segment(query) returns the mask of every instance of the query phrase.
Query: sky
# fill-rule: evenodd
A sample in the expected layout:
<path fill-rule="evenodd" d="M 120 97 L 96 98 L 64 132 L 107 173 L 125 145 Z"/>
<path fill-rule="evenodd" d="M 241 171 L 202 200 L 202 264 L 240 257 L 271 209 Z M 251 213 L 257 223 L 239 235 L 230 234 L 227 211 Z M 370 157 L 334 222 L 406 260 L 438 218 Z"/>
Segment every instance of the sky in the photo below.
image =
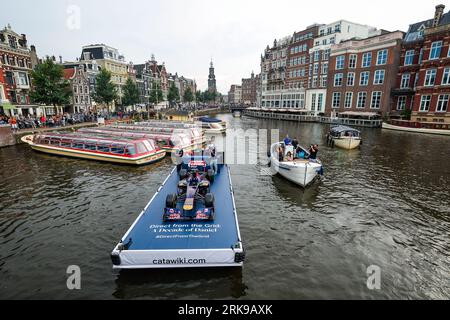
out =
<path fill-rule="evenodd" d="M 225 95 L 232 84 L 240 84 L 242 78 L 248 78 L 252 71 L 260 73 L 260 57 L 267 45 L 272 43 L 275 38 L 280 39 L 315 23 L 327 24 L 342 19 L 392 31 L 397 30 L 407 31 L 409 24 L 433 18 L 436 4 L 446 4 L 446 13 L 450 8 L 449 1 L 388 0 L 368 1 L 358 0 L 320 1 L 282 0 L 127 0 L 42 0 L 38 1 L 24 0 L 14 0 L 3 3 L 0 10 L 0 29 L 10 23 L 16 33 L 27 35 L 29 45 L 34 44 L 40 57 L 49 56 L 62 56 L 64 61 L 73 61 L 80 56 L 82 45 L 102 43 L 117 48 L 126 60 L 138 64 L 150 59 L 153 53 L 159 62 L 165 62 L 168 72 L 195 79 L 199 89 L 206 90 L 210 60 L 214 62 L 218 90 Z"/>

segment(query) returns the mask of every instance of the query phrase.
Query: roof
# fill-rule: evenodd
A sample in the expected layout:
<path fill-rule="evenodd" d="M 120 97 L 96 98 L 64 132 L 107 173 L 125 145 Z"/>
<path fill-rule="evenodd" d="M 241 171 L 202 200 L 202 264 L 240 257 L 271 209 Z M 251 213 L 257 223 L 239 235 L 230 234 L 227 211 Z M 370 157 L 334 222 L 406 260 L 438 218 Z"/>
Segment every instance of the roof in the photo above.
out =
<path fill-rule="evenodd" d="M 433 18 L 423 21 L 412 24 L 410 26 L 407 34 L 406 41 L 413 41 L 421 39 L 423 37 L 418 34 L 422 27 L 422 25 L 425 29 L 430 28 L 433 26 L 434 18 L 433 16 Z M 446 12 L 448 13 L 444 13 L 438 25 L 439 26 L 450 24 L 450 12 Z"/>
<path fill-rule="evenodd" d="M 64 79 L 69 80 L 69 79 L 73 79 L 73 78 L 75 74 L 75 68 L 70 68 L 62 70 L 64 71 Z"/>

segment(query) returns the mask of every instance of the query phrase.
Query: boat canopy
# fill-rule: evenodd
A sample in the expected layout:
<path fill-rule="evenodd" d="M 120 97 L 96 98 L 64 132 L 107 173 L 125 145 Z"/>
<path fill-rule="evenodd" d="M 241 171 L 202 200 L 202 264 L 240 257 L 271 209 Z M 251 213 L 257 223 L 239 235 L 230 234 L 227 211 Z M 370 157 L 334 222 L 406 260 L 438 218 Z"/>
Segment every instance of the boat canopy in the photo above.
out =
<path fill-rule="evenodd" d="M 222 123 L 222 120 L 217 119 L 215 118 L 205 117 L 201 117 L 200 116 L 199 121 L 207 123 Z"/>
<path fill-rule="evenodd" d="M 351 132 L 355 132 L 359 134 L 361 132 L 357 130 L 347 126 L 337 126 L 332 128 L 331 127 L 331 132 L 334 133 Z"/>

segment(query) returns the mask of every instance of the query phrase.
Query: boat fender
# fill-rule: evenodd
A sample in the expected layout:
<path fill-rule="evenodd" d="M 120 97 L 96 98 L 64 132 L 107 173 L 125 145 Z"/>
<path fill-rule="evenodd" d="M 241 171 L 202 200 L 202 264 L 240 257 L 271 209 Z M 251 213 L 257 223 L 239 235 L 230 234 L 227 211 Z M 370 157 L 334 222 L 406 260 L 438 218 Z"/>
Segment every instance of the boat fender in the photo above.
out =
<path fill-rule="evenodd" d="M 113 264 L 113 265 L 118 266 L 121 264 L 121 261 L 119 253 L 115 252 L 111 254 L 111 260 Z"/>
<path fill-rule="evenodd" d="M 235 260 L 234 258 L 235 263 L 241 263 L 245 261 L 245 257 L 246 257 L 245 251 L 238 253 L 237 251 L 235 254 Z"/>

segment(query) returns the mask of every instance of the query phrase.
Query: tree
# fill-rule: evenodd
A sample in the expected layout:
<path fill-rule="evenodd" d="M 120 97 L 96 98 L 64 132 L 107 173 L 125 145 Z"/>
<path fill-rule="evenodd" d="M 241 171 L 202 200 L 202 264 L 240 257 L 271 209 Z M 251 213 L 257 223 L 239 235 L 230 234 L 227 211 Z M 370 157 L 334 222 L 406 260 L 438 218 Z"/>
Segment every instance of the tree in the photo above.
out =
<path fill-rule="evenodd" d="M 36 66 L 35 70 L 31 73 L 33 81 L 34 87 L 30 94 L 30 96 L 33 102 L 56 106 L 63 106 L 70 103 L 71 91 L 70 83 L 64 79 L 64 70 L 62 66 L 55 64 L 53 60 L 47 58 L 45 62 Z"/>
<path fill-rule="evenodd" d="M 185 102 L 188 102 L 190 104 L 193 100 L 194 102 L 194 95 L 190 87 L 189 87 L 185 90 L 183 98 Z"/>
<path fill-rule="evenodd" d="M 103 68 L 96 77 L 96 87 L 95 92 L 92 93 L 92 97 L 95 102 L 99 104 L 105 104 L 109 109 L 109 105 L 118 98 L 117 88 L 115 84 L 111 80 L 111 73 Z"/>
<path fill-rule="evenodd" d="M 198 103 L 203 102 L 203 98 L 202 93 L 199 89 L 198 92 L 197 90 L 195 94 L 196 96 L 196 100 Z"/>
<path fill-rule="evenodd" d="M 169 89 L 168 96 L 167 98 L 171 105 L 176 104 L 174 103 L 179 102 L 180 98 L 180 96 L 178 88 L 176 87 L 174 83 L 173 82 Z"/>
<path fill-rule="evenodd" d="M 154 81 L 153 83 L 152 81 L 152 86 L 151 91 L 149 97 L 149 102 L 155 105 L 159 104 L 158 103 L 163 101 L 163 93 L 161 89 L 160 85 L 158 82 Z"/>
<path fill-rule="evenodd" d="M 122 102 L 124 106 L 131 106 L 137 104 L 139 101 L 140 94 L 137 86 L 132 80 L 131 78 L 128 78 L 123 88 L 123 93 Z"/>

